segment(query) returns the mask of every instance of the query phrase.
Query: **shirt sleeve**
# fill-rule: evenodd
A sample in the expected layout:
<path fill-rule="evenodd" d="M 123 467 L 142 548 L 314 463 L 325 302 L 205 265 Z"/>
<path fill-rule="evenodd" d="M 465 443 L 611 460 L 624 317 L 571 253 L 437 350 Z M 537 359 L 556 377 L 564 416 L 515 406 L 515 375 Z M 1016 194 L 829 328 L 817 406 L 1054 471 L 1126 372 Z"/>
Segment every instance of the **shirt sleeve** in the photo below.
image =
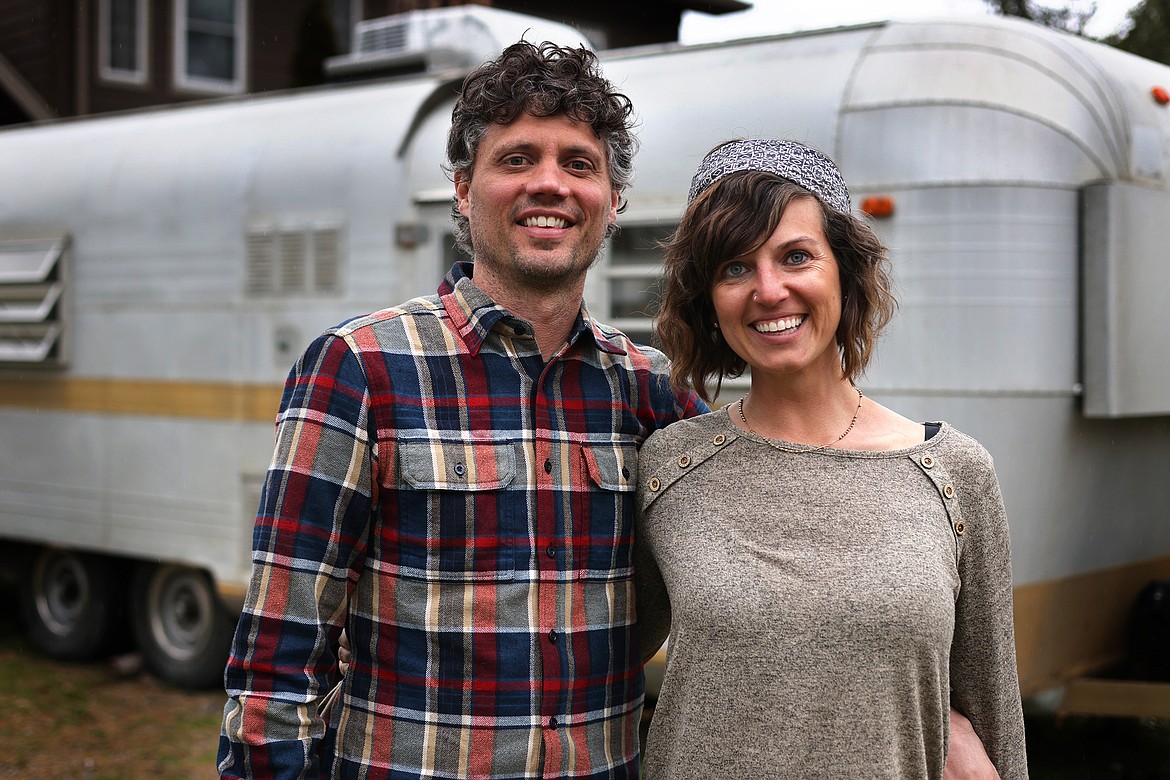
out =
<path fill-rule="evenodd" d="M 348 594 L 362 570 L 375 496 L 375 453 L 367 382 L 360 361 L 343 338 L 326 334 L 314 342 L 294 367 L 286 383 L 277 425 L 275 454 L 266 478 L 254 529 L 251 580 L 225 674 L 227 695 L 218 758 L 221 778 L 292 778 L 319 776 L 318 746 L 327 726 L 317 712 L 317 702 L 328 690 L 337 670 L 333 648 L 344 621 Z"/>
<path fill-rule="evenodd" d="M 979 446 L 980 461 L 961 483 L 960 502 L 965 530 L 959 560 L 960 588 L 950 662 L 952 705 L 968 717 L 1003 780 L 1017 780 L 1028 776 L 1022 711 L 1015 652 L 1012 599 L 1012 582 L 1008 526 L 999 486 L 989 454 Z"/>

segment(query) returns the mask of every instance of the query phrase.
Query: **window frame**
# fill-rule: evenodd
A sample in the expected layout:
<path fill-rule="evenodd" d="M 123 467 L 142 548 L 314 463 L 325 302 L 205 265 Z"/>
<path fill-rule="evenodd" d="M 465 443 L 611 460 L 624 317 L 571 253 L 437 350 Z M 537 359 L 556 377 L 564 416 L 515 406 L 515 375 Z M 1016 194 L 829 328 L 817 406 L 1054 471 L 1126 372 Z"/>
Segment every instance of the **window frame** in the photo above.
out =
<path fill-rule="evenodd" d="M 115 67 L 111 64 L 112 40 L 113 29 L 111 24 L 112 0 L 98 0 L 98 63 L 100 76 L 103 81 L 141 86 L 147 83 L 149 71 L 149 4 L 147 0 L 134 0 L 135 10 L 135 22 L 137 30 L 136 43 L 136 53 L 137 67 L 132 70 Z"/>
<path fill-rule="evenodd" d="M 173 8 L 174 16 L 174 62 L 174 83 L 176 88 L 193 92 L 215 94 L 238 94 L 246 91 L 247 73 L 247 0 L 233 0 L 235 4 L 233 25 L 235 36 L 234 41 L 235 69 L 234 78 L 230 81 L 190 75 L 188 71 L 188 51 L 187 47 L 188 21 L 188 0 L 174 0 Z"/>

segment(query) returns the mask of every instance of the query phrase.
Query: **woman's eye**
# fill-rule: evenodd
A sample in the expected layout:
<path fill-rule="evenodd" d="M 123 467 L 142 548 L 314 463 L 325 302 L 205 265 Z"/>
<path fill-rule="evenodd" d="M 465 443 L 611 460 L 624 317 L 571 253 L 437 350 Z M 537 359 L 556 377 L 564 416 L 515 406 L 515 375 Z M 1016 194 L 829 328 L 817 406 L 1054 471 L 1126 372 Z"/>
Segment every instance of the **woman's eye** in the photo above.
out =
<path fill-rule="evenodd" d="M 747 267 L 745 264 L 738 262 L 733 262 L 726 265 L 723 270 L 723 276 L 730 278 L 735 278 L 741 276 L 747 272 Z"/>
<path fill-rule="evenodd" d="M 793 265 L 800 265 L 809 261 L 812 257 L 808 253 L 802 250 L 796 250 L 788 255 L 787 260 L 788 264 Z"/>

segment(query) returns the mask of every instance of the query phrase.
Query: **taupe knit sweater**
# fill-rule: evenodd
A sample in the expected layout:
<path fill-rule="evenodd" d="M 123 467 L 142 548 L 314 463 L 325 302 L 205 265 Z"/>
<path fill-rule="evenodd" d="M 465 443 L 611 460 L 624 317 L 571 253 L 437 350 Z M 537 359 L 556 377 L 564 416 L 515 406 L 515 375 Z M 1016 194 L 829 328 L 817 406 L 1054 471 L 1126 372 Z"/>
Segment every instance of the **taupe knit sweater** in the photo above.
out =
<path fill-rule="evenodd" d="M 944 767 L 950 703 L 969 717 L 1004 780 L 1028 777 L 1014 650 L 1008 529 L 991 457 L 977 442 L 944 423 L 934 438 L 912 448 L 888 452 L 827 449 L 814 452 L 744 433 L 731 422 L 725 409 L 657 431 L 640 452 L 637 615 L 643 652 L 652 652 L 670 631 L 666 673 L 645 752 L 645 780 L 736 778 L 940 778 Z"/>

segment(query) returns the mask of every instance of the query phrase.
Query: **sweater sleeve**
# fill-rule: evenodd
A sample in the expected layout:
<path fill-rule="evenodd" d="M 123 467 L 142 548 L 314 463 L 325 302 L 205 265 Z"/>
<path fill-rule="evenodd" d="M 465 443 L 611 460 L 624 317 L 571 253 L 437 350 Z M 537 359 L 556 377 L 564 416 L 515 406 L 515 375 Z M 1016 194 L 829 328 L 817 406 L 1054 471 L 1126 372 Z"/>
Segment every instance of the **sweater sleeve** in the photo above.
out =
<path fill-rule="evenodd" d="M 641 656 L 644 661 L 652 657 L 665 642 L 669 633 L 671 618 L 669 594 L 653 552 L 653 536 L 651 525 L 655 508 L 648 499 L 650 495 L 646 483 L 646 475 L 656 471 L 652 466 L 656 444 L 662 437 L 656 434 L 644 443 L 639 458 L 639 482 L 637 498 L 635 504 L 638 509 L 635 532 L 634 564 L 636 628 Z"/>
<path fill-rule="evenodd" d="M 965 530 L 959 560 L 960 590 L 956 606 L 956 620 L 950 660 L 952 705 L 971 720 L 1002 780 L 1016 780 L 1028 777 L 1023 720 L 1014 643 L 1010 543 L 1004 505 L 990 455 L 977 444 L 975 457 L 957 483 Z"/>

